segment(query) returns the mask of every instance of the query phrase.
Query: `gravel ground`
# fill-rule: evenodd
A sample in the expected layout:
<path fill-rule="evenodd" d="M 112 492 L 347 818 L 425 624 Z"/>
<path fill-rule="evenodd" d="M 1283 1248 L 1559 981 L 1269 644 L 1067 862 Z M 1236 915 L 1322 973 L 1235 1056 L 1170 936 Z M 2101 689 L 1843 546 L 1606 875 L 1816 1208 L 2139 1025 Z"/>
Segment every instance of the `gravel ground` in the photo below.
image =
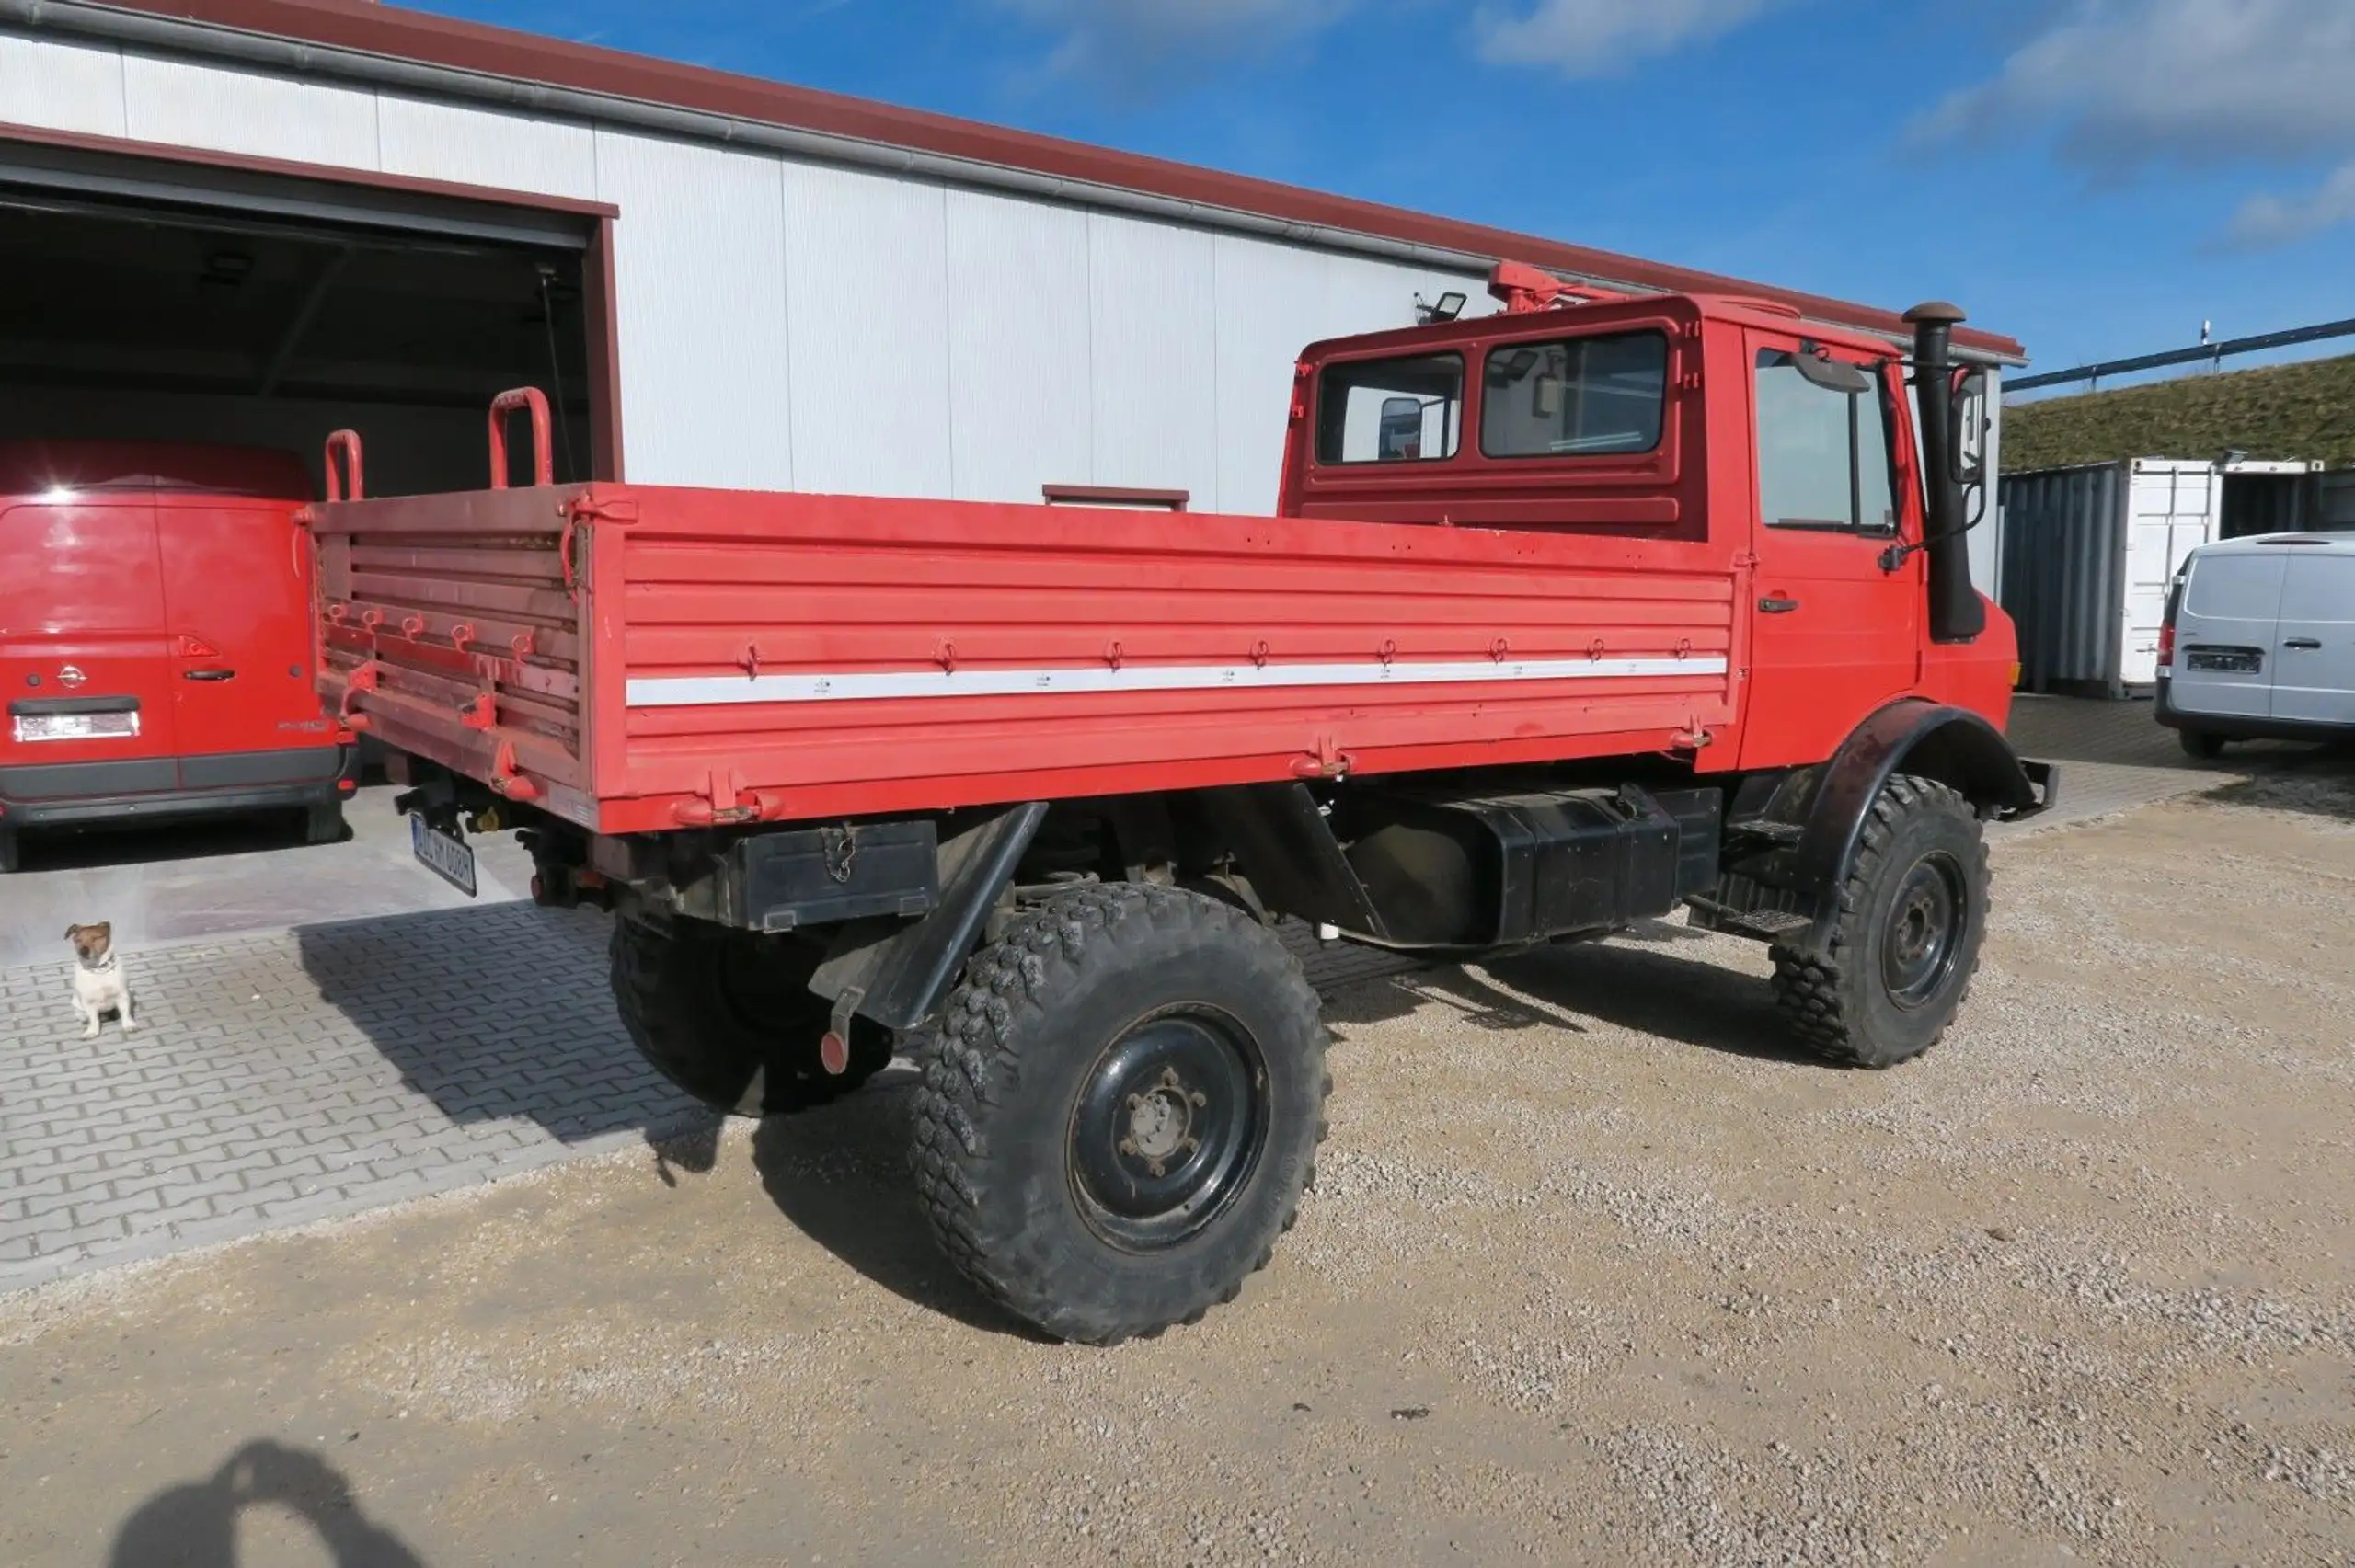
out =
<path fill-rule="evenodd" d="M 2345 1562 L 2355 1551 L 2355 1160 L 2345 1106 L 2355 1063 L 2355 784 L 2334 769 L 2260 781 L 2094 825 L 2019 835 L 1998 846 L 1996 933 L 1963 1023 L 1924 1061 L 1884 1075 L 1823 1070 L 1778 1046 L 1756 947 L 1661 925 L 1618 943 L 1356 986 L 1336 999 L 1334 1134 L 1303 1222 L 1270 1270 L 1202 1326 L 1107 1353 L 1038 1344 L 996 1320 L 936 1260 L 901 1173 L 905 1080 L 816 1116 L 531 1176 L 476 1193 L 0 1299 L 0 1562 L 373 1568 L 481 1563 L 2056 1562 Z"/>

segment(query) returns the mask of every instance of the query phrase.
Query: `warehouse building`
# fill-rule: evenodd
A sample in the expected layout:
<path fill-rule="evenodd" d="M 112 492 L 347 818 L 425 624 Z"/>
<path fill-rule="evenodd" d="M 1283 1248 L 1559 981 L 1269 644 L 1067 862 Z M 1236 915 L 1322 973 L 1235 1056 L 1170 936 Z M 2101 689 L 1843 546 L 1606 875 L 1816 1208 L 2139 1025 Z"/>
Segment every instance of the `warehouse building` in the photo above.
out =
<path fill-rule="evenodd" d="M 1407 325 L 1450 293 L 1482 310 L 1486 269 L 1505 256 L 1622 289 L 1715 291 L 1775 298 L 1809 318 L 1903 332 L 1887 312 L 1195 168 L 350 0 L 0 0 L 0 417 L 13 433 L 237 441 L 316 452 L 327 430 L 351 424 L 366 434 L 372 492 L 472 487 L 483 483 L 483 407 L 503 387 L 535 383 L 557 395 L 559 477 L 1035 501 L 1048 486 L 1184 493 L 1197 509 L 1271 510 L 1294 354 L 1315 338 Z M 1991 362 L 2018 362 L 2016 344 L 1967 333 L 1964 350 Z"/>

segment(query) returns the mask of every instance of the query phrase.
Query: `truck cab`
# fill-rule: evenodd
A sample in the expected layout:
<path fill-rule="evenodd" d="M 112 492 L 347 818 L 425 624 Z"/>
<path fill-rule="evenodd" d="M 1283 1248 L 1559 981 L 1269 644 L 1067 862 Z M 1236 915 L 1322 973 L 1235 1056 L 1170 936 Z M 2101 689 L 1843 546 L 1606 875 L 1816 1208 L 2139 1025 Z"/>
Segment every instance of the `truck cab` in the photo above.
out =
<path fill-rule="evenodd" d="M 1801 766 L 1831 755 L 1861 715 L 1909 695 L 1961 706 L 2003 726 L 2014 681 L 2016 647 L 2012 622 L 1970 582 L 1959 489 L 1983 445 L 1985 376 L 1947 361 L 1952 307 L 1924 306 L 1939 364 L 1923 401 L 1940 409 L 1935 441 L 1960 458 L 1935 475 L 1917 429 L 1906 353 L 1888 338 L 1804 323 L 1788 306 L 1720 296 L 1626 296 L 1577 288 L 1508 264 L 1493 284 L 1502 314 L 1310 346 L 1296 369 L 1281 500 L 1287 516 L 1569 533 L 1614 542 L 1613 555 L 1664 575 L 1698 570 L 1732 572 L 1743 581 L 1737 713 L 1695 762 L 1705 771 Z M 1628 603 L 1629 626 L 1601 631 L 1631 633 L 1648 612 L 1639 599 Z"/>

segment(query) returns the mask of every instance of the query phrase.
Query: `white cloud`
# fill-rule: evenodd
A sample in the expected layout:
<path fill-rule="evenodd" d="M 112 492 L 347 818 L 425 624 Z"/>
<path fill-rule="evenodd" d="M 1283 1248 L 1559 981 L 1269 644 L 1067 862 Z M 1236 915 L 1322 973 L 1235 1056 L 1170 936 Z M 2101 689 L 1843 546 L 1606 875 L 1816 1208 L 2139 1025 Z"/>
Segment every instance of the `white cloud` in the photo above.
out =
<path fill-rule="evenodd" d="M 2120 174 L 2167 162 L 2188 166 L 2309 158 L 2355 150 L 2355 0 L 2067 0 L 2054 23 L 2010 56 L 1995 79 L 1949 96 L 1917 129 L 1941 141 L 2054 129 L 2065 158 L 2099 174 Z"/>
<path fill-rule="evenodd" d="M 1327 28 L 1349 9 L 1354 0 L 1000 0 L 1005 10 L 1063 37 L 1051 63 L 1059 70 L 1100 69 L 1120 72 L 1153 66 L 1176 57 L 1209 58 L 1256 53 Z"/>
<path fill-rule="evenodd" d="M 2249 199 L 2237 212 L 2225 236 L 2234 245 L 2246 248 L 2268 248 L 2295 243 L 2355 220 L 2355 163 L 2349 163 L 2334 171 L 2316 189 L 2305 197 L 2287 199 L 2266 192 Z"/>
<path fill-rule="evenodd" d="M 1002 9 L 1063 38 L 1051 63 L 1058 69 L 1132 70 L 1177 58 L 1204 59 L 1255 54 L 1326 30 L 1369 0 L 997 0 Z M 1785 0 L 1472 0 L 1470 37 L 1479 59 L 1493 64 L 1553 67 L 1573 76 L 1602 75 L 1729 31 Z M 1465 0 L 1402 0 L 1416 9 L 1446 12 L 1465 5 Z"/>
<path fill-rule="evenodd" d="M 1480 58 L 1493 63 L 1549 66 L 1577 77 L 1612 74 L 1645 59 L 1721 36 L 1752 19 L 1778 0 L 1537 0 L 1534 9 L 1504 11 L 1484 4 L 1474 17 L 1475 40 Z"/>

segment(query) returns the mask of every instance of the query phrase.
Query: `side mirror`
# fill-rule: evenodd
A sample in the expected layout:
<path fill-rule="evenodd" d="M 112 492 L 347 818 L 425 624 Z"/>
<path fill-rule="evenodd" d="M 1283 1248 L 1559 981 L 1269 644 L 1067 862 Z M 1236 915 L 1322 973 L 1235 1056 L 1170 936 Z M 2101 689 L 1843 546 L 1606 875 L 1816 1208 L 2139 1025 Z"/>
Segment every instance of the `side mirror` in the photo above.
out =
<path fill-rule="evenodd" d="M 1384 399 L 1381 406 L 1378 429 L 1378 457 L 1380 461 L 1409 461 L 1420 458 L 1424 420 L 1422 400 L 1413 396 L 1392 396 Z"/>
<path fill-rule="evenodd" d="M 1986 480 L 1986 438 L 1990 426 L 1988 399 L 1989 379 L 1984 369 L 1968 368 L 1952 372 L 1949 443 L 1951 478 L 1965 489 L 1981 486 Z"/>
<path fill-rule="evenodd" d="M 1802 351 L 1791 356 L 1791 362 L 1801 377 L 1810 384 L 1828 391 L 1852 395 L 1860 395 L 1871 392 L 1876 384 L 1872 377 L 1859 367 L 1822 358 L 1813 352 Z"/>

